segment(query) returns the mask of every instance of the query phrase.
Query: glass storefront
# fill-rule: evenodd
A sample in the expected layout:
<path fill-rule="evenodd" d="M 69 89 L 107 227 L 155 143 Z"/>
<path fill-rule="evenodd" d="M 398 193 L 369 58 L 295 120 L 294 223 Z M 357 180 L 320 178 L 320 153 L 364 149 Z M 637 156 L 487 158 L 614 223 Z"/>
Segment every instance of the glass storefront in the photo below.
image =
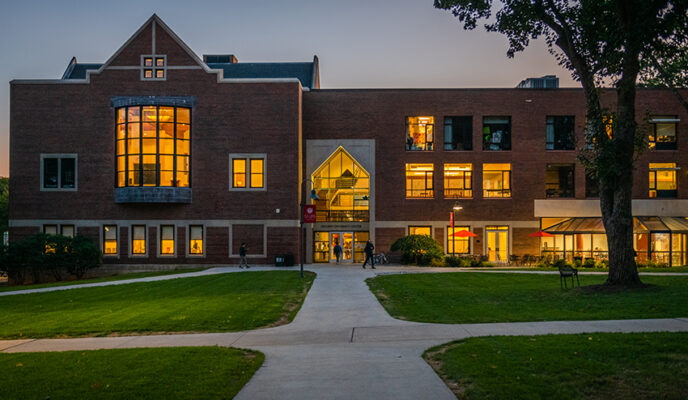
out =
<path fill-rule="evenodd" d="M 334 251 L 334 247 L 338 244 L 342 246 L 342 257 L 340 262 L 344 263 L 363 262 L 365 258 L 364 249 L 369 236 L 368 232 L 325 231 L 324 231 L 314 231 L 313 250 L 313 263 L 333 263 L 337 260 Z"/>

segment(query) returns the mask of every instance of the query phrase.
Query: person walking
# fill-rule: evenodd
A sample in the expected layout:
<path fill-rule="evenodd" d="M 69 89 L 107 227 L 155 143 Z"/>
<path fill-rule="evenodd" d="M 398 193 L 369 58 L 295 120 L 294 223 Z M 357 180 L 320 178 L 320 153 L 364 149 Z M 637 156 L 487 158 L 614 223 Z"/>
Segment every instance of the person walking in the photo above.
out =
<path fill-rule="evenodd" d="M 245 266 L 246 269 L 250 268 L 247 263 L 247 248 L 248 248 L 245 242 L 242 242 L 242 243 L 239 249 L 240 260 L 240 264 L 239 266 L 242 270 Z"/>
<path fill-rule="evenodd" d="M 362 268 L 365 269 L 366 264 L 370 261 L 372 270 L 373 269 L 375 269 L 375 264 L 374 260 L 373 255 L 374 246 L 371 240 L 368 240 L 364 249 L 365 255 L 366 253 L 366 258 L 363 264 Z"/>
<path fill-rule="evenodd" d="M 340 242 L 336 241 L 333 250 L 336 259 L 336 263 L 339 264 L 343 251 L 342 246 L 338 243 Z"/>

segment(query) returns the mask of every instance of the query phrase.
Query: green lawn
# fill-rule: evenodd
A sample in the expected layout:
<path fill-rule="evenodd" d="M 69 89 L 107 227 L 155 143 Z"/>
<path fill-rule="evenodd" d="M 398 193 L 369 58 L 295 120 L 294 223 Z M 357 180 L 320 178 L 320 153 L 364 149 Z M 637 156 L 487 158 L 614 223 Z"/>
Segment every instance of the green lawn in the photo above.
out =
<path fill-rule="evenodd" d="M 253 272 L 241 272 L 140 283 L 31 294 L 22 294 L 0 297 L 0 338 L 76 336 L 92 336 L 141 332 L 219 332 L 247 330 L 289 322 L 296 313 L 313 281 L 315 274 L 309 273 L 301 280 L 298 271 L 257 271 Z"/>
<path fill-rule="evenodd" d="M 427 350 L 425 358 L 460 399 L 661 399 L 688 399 L 688 386 L 685 381 L 688 370 L 688 333 L 638 333 L 634 334 L 603 334 L 557 335 L 522 337 L 494 337 L 472 338 Z"/>
<path fill-rule="evenodd" d="M 559 275 L 543 275 L 496 273 L 437 273 L 433 274 L 405 274 L 380 276 L 367 280 L 369 286 L 392 317 L 413 321 L 443 323 L 469 323 L 521 321 L 617 319 L 677 317 L 688 317 L 688 276 L 644 276 L 641 281 L 655 285 L 648 288 L 629 290 L 613 293 L 592 292 L 575 289 L 561 290 Z M 595 275 L 580 276 L 582 286 L 603 283 L 607 276 Z"/>
<path fill-rule="evenodd" d="M 176 399 L 232 399 L 248 381 L 263 362 L 264 356 L 261 352 L 219 347 L 179 347 L 175 348 L 157 348 L 31 353 L 0 354 L 0 366 L 3 382 L 0 386 L 0 398 L 5 400 L 34 399 L 66 400 L 149 399 L 171 400 Z"/>
<path fill-rule="evenodd" d="M 688 272 L 688 266 L 678 266 L 680 267 L 661 268 L 657 267 L 639 268 L 638 270 L 640 274 L 648 272 L 656 273 L 684 273 Z M 485 269 L 512 271 L 516 270 L 519 271 L 558 271 L 558 268 L 552 267 L 517 267 L 519 266 L 511 268 L 503 268 L 499 267 L 493 268 L 487 268 Z M 602 272 L 607 273 L 609 272 L 608 268 L 588 268 L 578 267 L 579 272 Z"/>
<path fill-rule="evenodd" d="M 34 289 L 49 287 L 62 286 L 93 283 L 131 279 L 147 277 L 180 274 L 200 271 L 207 268 L 184 268 L 182 269 L 168 270 L 162 271 L 121 274 L 97 278 L 78 280 L 64 282 L 48 283 L 32 285 L 18 286 L 0 286 L 0 292 L 14 291 Z"/>

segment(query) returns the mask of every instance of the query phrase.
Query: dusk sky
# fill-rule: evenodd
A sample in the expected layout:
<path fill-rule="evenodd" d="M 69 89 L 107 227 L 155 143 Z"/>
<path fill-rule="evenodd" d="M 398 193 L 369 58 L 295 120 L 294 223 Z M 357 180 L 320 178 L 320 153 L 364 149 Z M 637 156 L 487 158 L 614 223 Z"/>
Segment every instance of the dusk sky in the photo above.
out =
<path fill-rule="evenodd" d="M 314 54 L 320 58 L 321 88 L 416 88 L 513 87 L 525 78 L 556 73 L 562 87 L 578 86 L 567 71 L 558 66 L 542 41 L 532 43 L 530 48 L 513 59 L 506 58 L 507 41 L 502 35 L 485 33 L 483 28 L 464 32 L 459 21 L 448 12 L 434 9 L 432 0 L 327 0 L 157 1 L 126 0 L 110 1 L 5 1 L 0 4 L 0 76 L 5 83 L 0 91 L 0 176 L 9 176 L 9 82 L 13 79 L 60 79 L 72 55 L 80 62 L 103 63 L 155 12 L 198 54 L 235 54 L 241 62 L 282 61 L 311 61 Z"/>

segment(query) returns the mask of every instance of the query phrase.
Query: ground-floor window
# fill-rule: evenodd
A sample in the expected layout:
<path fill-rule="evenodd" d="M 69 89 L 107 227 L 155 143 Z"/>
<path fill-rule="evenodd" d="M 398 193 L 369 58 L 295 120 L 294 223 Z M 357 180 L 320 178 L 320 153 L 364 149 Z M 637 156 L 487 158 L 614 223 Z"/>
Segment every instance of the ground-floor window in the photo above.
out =
<path fill-rule="evenodd" d="M 327 231 L 315 231 L 313 238 L 313 262 L 318 263 L 325 263 L 334 262 L 336 258 L 334 251 L 335 245 L 339 244 L 342 248 L 342 255 L 341 262 L 363 262 L 365 257 L 364 250 L 366 243 L 369 238 L 369 232 Z"/>
<path fill-rule="evenodd" d="M 432 238 L 432 227 L 430 226 L 409 226 L 408 229 L 409 235 L 420 235 L 431 236 Z"/>
<path fill-rule="evenodd" d="M 175 238 L 174 225 L 160 225 L 160 255 L 175 255 Z"/>
<path fill-rule="evenodd" d="M 189 225 L 189 244 L 188 251 L 190 255 L 204 255 L 204 229 L 202 225 Z"/>
<path fill-rule="evenodd" d="M 554 235 L 554 237 L 543 237 L 541 242 L 542 256 L 550 256 L 554 259 L 564 259 L 571 260 L 575 257 L 583 259 L 587 258 L 600 259 L 606 259 L 608 255 L 607 239 L 605 234 L 594 234 L 583 233 L 579 234 L 574 234 Z"/>
<path fill-rule="evenodd" d="M 507 262 L 509 254 L 509 226 L 485 226 L 487 249 L 488 261 L 501 262 Z"/>
<path fill-rule="evenodd" d="M 464 255 L 470 253 L 470 237 L 465 236 L 461 236 L 459 232 L 466 231 L 470 231 L 470 227 L 466 226 L 457 226 L 453 227 L 453 229 L 450 225 L 447 229 L 447 254 L 456 255 Z"/>
<path fill-rule="evenodd" d="M 146 225 L 133 225 L 131 231 L 131 249 L 132 255 L 146 255 Z"/>
<path fill-rule="evenodd" d="M 118 255 L 118 242 L 117 225 L 103 225 L 103 253 L 106 255 Z"/>

